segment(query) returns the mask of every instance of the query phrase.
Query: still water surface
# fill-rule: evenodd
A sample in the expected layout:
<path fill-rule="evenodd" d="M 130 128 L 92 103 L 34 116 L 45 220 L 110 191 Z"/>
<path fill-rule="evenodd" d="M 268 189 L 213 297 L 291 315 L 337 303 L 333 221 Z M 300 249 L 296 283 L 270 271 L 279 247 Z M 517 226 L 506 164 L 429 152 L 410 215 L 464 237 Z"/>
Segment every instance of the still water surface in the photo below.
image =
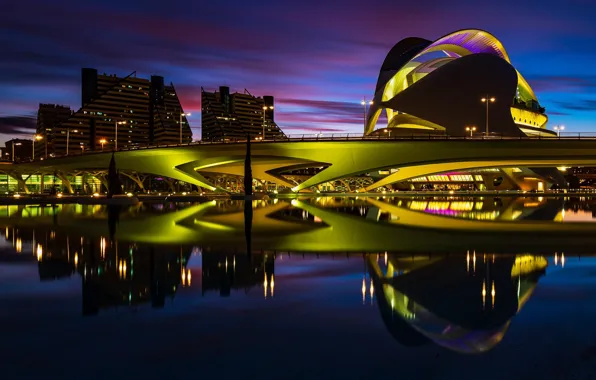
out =
<path fill-rule="evenodd" d="M 0 303 L 1 369 L 3 378 L 115 379 L 120 378 L 222 378 L 275 379 L 326 378 L 365 379 L 381 377 L 412 379 L 596 379 L 596 261 L 594 257 L 596 200 L 586 198 L 433 198 L 336 198 L 245 202 L 227 201 L 196 204 L 148 204 L 116 209 L 103 206 L 4 206 L 0 212 Z"/>

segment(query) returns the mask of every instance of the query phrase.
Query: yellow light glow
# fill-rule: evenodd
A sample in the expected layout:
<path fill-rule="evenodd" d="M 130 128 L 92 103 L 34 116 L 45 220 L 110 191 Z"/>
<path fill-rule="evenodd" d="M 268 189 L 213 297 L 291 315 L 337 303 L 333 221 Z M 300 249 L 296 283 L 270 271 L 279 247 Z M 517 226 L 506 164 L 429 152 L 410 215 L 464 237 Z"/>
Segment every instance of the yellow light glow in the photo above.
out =
<path fill-rule="evenodd" d="M 37 247 L 36 253 L 38 261 L 41 261 L 43 256 L 43 249 L 41 244 L 38 244 Z"/>
<path fill-rule="evenodd" d="M 270 294 L 272 298 L 274 295 L 274 290 L 275 284 L 274 280 L 274 276 L 272 273 L 271 279 L 270 290 Z"/>
<path fill-rule="evenodd" d="M 75 269 L 78 265 L 79 260 L 78 256 L 78 252 L 75 252 L 74 261 Z"/>
<path fill-rule="evenodd" d="M 19 198 L 22 196 L 19 194 L 14 194 L 13 197 L 15 198 Z"/>
<path fill-rule="evenodd" d="M 366 283 L 365 278 L 363 278 L 362 283 L 361 291 L 362 295 L 362 300 L 363 304 L 365 304 L 366 292 Z"/>
<path fill-rule="evenodd" d="M 64 197 L 63 196 L 63 194 L 61 193 L 57 193 L 57 197 L 60 198 Z"/>
<path fill-rule="evenodd" d="M 15 245 L 15 249 L 17 253 L 21 253 L 22 251 L 22 242 L 21 238 L 17 238 L 16 241 Z"/>

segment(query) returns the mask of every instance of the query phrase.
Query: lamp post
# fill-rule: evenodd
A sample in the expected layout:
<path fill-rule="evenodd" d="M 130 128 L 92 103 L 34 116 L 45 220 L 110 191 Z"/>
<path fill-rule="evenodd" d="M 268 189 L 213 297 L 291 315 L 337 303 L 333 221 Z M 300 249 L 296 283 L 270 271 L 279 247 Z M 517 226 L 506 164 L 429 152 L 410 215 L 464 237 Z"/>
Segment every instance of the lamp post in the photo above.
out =
<path fill-rule="evenodd" d="M 191 113 L 180 113 L 179 130 L 180 128 L 180 144 L 182 144 L 182 128 L 183 116 L 191 116 Z"/>
<path fill-rule="evenodd" d="M 366 97 L 363 97 L 363 100 L 361 101 L 361 105 L 363 105 L 364 111 L 364 115 L 363 113 L 364 119 L 364 127 L 366 130 L 367 109 L 367 105 L 372 105 L 374 101 L 370 100 L 367 104 Z"/>
<path fill-rule="evenodd" d="M 466 127 L 465 126 L 465 130 L 470 133 L 470 137 L 472 137 L 473 136 L 473 132 L 477 131 L 475 126 L 468 127 L 470 126 Z"/>
<path fill-rule="evenodd" d="M 560 137 L 560 131 L 564 130 L 565 128 L 565 126 L 561 125 L 557 125 L 553 127 L 553 130 L 556 131 L 557 135 L 557 137 Z"/>
<path fill-rule="evenodd" d="M 115 121 L 115 137 L 114 141 L 115 143 L 114 150 L 117 151 L 118 149 L 118 125 L 126 124 L 126 121 Z"/>
<path fill-rule="evenodd" d="M 12 161 L 15 162 L 15 145 L 19 146 L 23 144 L 19 142 L 17 143 L 16 144 L 13 140 L 12 147 Z"/>
<path fill-rule="evenodd" d="M 38 141 L 44 138 L 43 137 L 43 136 L 36 134 L 33 136 L 32 151 L 32 161 L 34 161 L 35 157 L 35 143 L 36 139 Z"/>
<path fill-rule="evenodd" d="M 388 128 L 387 128 L 382 131 L 385 133 L 387 133 L 389 138 L 390 138 L 391 134 L 391 130 Z"/>
<path fill-rule="evenodd" d="M 496 100 L 496 98 L 491 96 L 487 94 L 486 97 L 481 98 L 482 103 L 486 103 L 486 129 L 485 133 L 488 138 L 489 132 L 489 103 L 494 103 Z"/>
<path fill-rule="evenodd" d="M 262 140 L 266 139 L 265 138 L 265 134 L 266 118 L 266 112 L 269 108 L 269 110 L 273 110 L 275 108 L 272 106 L 265 106 L 267 105 L 263 106 L 263 116 L 262 135 Z"/>
<path fill-rule="evenodd" d="M 101 150 L 103 153 L 104 149 L 104 146 L 107 141 L 105 138 L 103 138 L 99 140 L 99 142 L 101 145 Z"/>
<path fill-rule="evenodd" d="M 84 152 L 84 145 L 82 142 L 80 145 L 81 151 L 81 156 Z"/>
<path fill-rule="evenodd" d="M 67 128 L 67 132 L 66 149 L 66 156 L 68 156 L 69 152 L 69 138 L 70 130 L 71 129 Z M 76 133 L 79 131 L 75 129 L 73 132 Z"/>

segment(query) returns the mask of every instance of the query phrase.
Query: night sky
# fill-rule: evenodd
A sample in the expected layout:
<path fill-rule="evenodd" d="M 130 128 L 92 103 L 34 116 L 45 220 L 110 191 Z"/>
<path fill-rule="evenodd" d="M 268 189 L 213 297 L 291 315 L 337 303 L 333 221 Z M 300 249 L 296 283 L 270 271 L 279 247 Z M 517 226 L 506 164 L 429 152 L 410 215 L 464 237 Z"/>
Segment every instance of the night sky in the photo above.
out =
<path fill-rule="evenodd" d="M 222 85 L 229 85 L 232 91 L 247 89 L 254 95 L 274 95 L 276 99 L 276 121 L 287 134 L 323 132 L 362 132 L 362 96 L 372 97 L 379 68 L 389 49 L 403 37 L 417 36 L 433 40 L 452 31 L 465 28 L 484 28 L 502 41 L 514 64 L 535 90 L 550 119 L 549 125 L 564 124 L 568 131 L 596 131 L 596 43 L 596 3 L 592 0 L 561 0 L 437 1 L 422 0 L 412 1 L 386 0 L 352 1 L 303 0 L 299 1 L 245 0 L 147 0 L 143 1 L 107 0 L 7 0 L 0 11 L 0 142 L 15 136 L 28 137 L 33 133 L 38 103 L 57 103 L 80 108 L 80 67 L 95 67 L 99 72 L 124 76 L 136 70 L 138 76 L 162 75 L 177 87 L 185 111 L 194 113 L 190 120 L 197 139 L 200 131 L 200 87 L 211 91 Z"/>

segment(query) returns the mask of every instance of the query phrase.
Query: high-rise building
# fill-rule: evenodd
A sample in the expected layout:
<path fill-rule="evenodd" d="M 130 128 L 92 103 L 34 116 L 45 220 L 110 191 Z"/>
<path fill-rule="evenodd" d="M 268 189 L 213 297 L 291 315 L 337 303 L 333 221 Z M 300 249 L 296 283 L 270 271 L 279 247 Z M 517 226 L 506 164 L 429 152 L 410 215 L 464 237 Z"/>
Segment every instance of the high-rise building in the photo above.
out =
<path fill-rule="evenodd" d="M 221 86 L 217 92 L 206 92 L 202 87 L 201 91 L 202 111 L 202 141 L 230 141 L 246 139 L 247 134 L 252 138 L 263 138 L 267 139 L 284 138 L 284 134 L 274 120 L 274 96 L 255 97 L 246 90 L 242 93 L 230 93 L 229 87 Z"/>
<path fill-rule="evenodd" d="M 68 153 L 73 154 L 89 150 L 101 150 L 124 149 L 150 145 L 166 145 L 192 142 L 192 133 L 173 84 L 165 85 L 163 76 L 152 76 L 150 80 L 136 77 L 136 71 L 125 77 L 119 77 L 115 75 L 99 74 L 96 69 L 83 68 L 81 94 L 82 107 L 51 130 L 51 134 L 38 122 L 38 134 L 51 141 L 50 154 L 61 155 Z"/>
<path fill-rule="evenodd" d="M 35 145 L 35 157 L 45 157 L 51 155 L 54 150 L 55 135 L 58 130 L 61 123 L 69 119 L 72 115 L 71 107 L 51 104 L 39 104 L 37 120 L 37 135 L 43 138 Z"/>

